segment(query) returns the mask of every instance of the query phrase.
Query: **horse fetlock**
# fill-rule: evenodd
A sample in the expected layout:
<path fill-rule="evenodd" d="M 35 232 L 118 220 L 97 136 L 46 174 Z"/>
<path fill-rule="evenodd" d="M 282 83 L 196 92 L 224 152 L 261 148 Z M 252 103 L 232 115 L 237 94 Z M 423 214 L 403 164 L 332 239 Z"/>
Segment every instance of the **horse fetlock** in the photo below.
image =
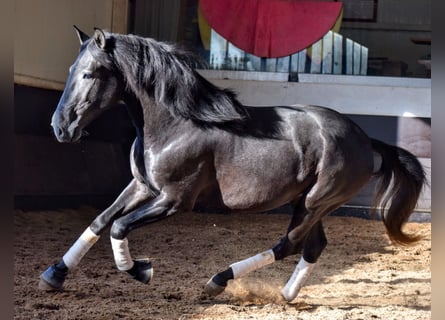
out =
<path fill-rule="evenodd" d="M 132 277 L 132 278 L 145 284 L 148 284 L 153 276 L 153 270 L 152 265 L 149 259 L 148 258 L 144 258 L 142 259 L 136 259 L 135 258 L 133 267 L 129 270 L 125 272 L 129 273 Z"/>
<path fill-rule="evenodd" d="M 68 268 L 64 265 L 63 261 L 59 263 L 52 265 L 40 275 L 40 279 L 38 287 L 41 290 L 48 291 L 61 290 L 66 277 L 68 273 Z"/>

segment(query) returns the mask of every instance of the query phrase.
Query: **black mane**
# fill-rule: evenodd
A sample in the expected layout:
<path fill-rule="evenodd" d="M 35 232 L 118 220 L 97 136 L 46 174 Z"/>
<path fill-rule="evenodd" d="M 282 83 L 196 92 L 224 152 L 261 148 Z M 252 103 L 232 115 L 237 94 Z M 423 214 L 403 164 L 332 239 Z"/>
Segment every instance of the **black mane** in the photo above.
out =
<path fill-rule="evenodd" d="M 201 123 L 221 123 L 242 121 L 248 117 L 248 113 L 246 109 L 237 99 L 233 91 L 218 88 L 205 79 L 193 69 L 200 63 L 194 56 L 175 45 L 133 35 L 123 35 L 106 33 L 107 37 L 113 45 L 109 52 L 115 64 L 121 71 L 130 90 L 141 95 L 145 91 L 159 104 L 169 109 L 171 113 Z"/>

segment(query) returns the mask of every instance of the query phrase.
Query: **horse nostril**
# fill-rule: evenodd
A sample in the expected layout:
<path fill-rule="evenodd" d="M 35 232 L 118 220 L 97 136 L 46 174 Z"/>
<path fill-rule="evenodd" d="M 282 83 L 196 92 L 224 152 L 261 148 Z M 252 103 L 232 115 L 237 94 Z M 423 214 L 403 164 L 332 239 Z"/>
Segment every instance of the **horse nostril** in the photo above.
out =
<path fill-rule="evenodd" d="M 55 125 L 53 125 L 54 135 L 55 133 L 56 137 L 62 137 L 63 135 L 63 131 L 59 126 Z"/>

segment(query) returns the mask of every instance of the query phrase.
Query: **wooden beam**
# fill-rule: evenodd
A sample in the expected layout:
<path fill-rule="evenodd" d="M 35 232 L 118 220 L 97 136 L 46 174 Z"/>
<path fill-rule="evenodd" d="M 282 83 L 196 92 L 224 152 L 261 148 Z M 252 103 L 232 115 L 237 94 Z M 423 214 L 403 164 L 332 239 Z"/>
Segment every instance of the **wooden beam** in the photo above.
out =
<path fill-rule="evenodd" d="M 128 32 L 128 18 L 129 4 L 129 0 L 113 0 L 112 9 L 112 16 L 111 31 L 116 33 L 127 34 Z"/>

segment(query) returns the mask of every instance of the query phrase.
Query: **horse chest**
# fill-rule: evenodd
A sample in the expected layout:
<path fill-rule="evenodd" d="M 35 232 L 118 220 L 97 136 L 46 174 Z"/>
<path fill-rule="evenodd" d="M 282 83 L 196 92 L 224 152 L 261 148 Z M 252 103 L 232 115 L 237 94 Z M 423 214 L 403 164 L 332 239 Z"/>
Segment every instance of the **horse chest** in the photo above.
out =
<path fill-rule="evenodd" d="M 166 163 L 161 161 L 165 160 L 165 155 L 161 153 L 157 153 L 152 150 L 153 149 L 149 149 L 144 152 L 143 160 L 144 164 L 144 175 L 149 182 L 154 187 L 160 191 L 165 183 L 166 177 L 165 178 L 166 170 Z"/>

